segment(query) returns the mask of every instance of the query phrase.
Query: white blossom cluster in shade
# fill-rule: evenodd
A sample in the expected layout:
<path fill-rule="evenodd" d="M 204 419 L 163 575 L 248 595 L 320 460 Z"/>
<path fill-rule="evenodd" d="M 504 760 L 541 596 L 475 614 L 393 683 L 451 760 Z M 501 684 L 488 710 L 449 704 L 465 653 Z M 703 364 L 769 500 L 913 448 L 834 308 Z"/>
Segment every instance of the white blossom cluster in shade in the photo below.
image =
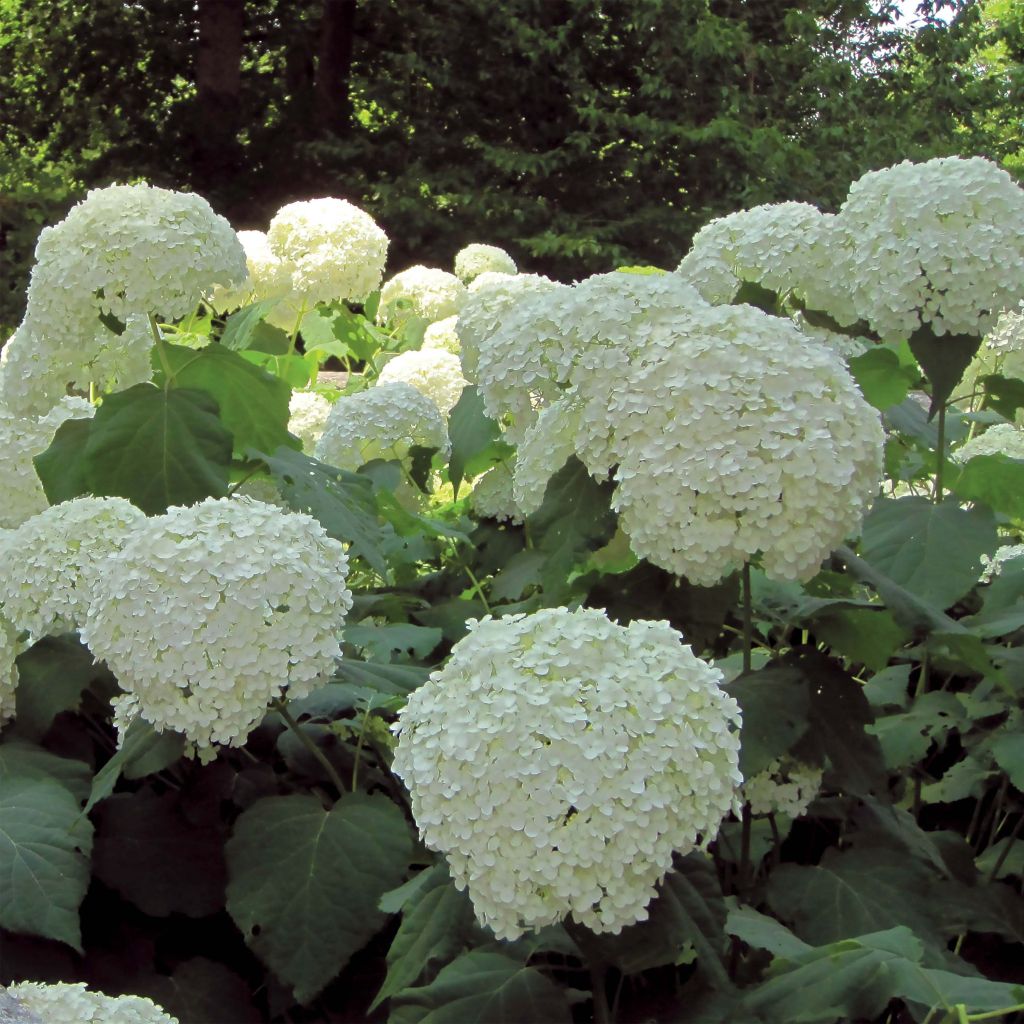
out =
<path fill-rule="evenodd" d="M 854 183 L 836 218 L 847 240 L 847 250 L 841 255 L 837 247 L 834 275 L 846 280 L 855 309 L 884 340 L 901 340 L 926 324 L 937 334 L 984 335 L 994 324 L 1000 310 L 1016 305 L 1024 294 L 1024 194 L 1005 170 L 982 158 L 947 157 L 916 164 L 907 161 L 886 169 L 867 173 Z"/>
<path fill-rule="evenodd" d="M 341 397 L 333 405 L 322 435 L 316 446 L 315 455 L 317 459 L 344 470 L 354 471 L 367 462 L 377 459 L 404 460 L 412 446 L 440 449 L 447 455 L 449 444 L 446 424 L 434 402 L 406 383 L 397 382 L 378 385 L 362 392 Z"/>
<path fill-rule="evenodd" d="M 0 467 L 3 471 L 5 486 L 0 499 L 0 529 L 13 529 L 49 506 L 33 462 L 34 457 L 43 453 L 50 445 L 59 426 L 68 419 L 91 418 L 95 410 L 90 403 L 76 397 L 65 397 L 43 416 L 22 416 L 0 407 Z"/>
<path fill-rule="evenodd" d="M 454 274 L 467 285 L 484 273 L 488 272 L 515 275 L 518 271 L 517 265 L 507 251 L 496 246 L 472 242 L 457 253 L 454 262 Z"/>
<path fill-rule="evenodd" d="M 133 529 L 146 519 L 145 514 L 124 498 L 87 496 L 69 500 L 46 509 L 0 537 L 0 556 L 6 568 L 0 576 L 0 613 L 19 631 L 28 633 L 30 645 L 47 636 L 76 631 L 84 623 L 102 561 L 107 556 L 121 549 Z"/>
<path fill-rule="evenodd" d="M 1024 460 L 1024 430 L 1012 424 L 995 424 L 980 434 L 968 440 L 952 453 L 951 457 L 957 462 L 964 463 L 977 456 L 990 455 L 1004 455 L 1010 458 Z"/>
<path fill-rule="evenodd" d="M 510 310 L 521 299 L 532 294 L 563 287 L 547 277 L 530 274 L 508 275 L 487 272 L 474 281 L 459 312 L 456 328 L 459 340 L 464 373 L 471 382 L 475 382 L 478 357 L 484 345 L 499 327 Z"/>
<path fill-rule="evenodd" d="M 293 293 L 309 310 L 314 304 L 346 300 L 361 302 L 380 286 L 389 243 L 387 236 L 370 215 L 347 201 L 335 198 L 321 198 L 288 204 L 277 211 L 268 228 L 267 239 L 272 252 L 291 272 Z"/>
<path fill-rule="evenodd" d="M 983 570 L 981 577 L 981 582 L 989 582 L 1001 574 L 1007 563 L 1020 559 L 1024 559 L 1024 544 L 1001 545 L 991 556 L 982 553 L 981 559 Z"/>
<path fill-rule="evenodd" d="M 513 497 L 513 473 L 506 463 L 501 463 L 488 470 L 474 481 L 469 500 L 470 507 L 479 518 L 492 518 L 500 522 L 509 522 L 520 525 L 523 521 L 523 513 Z"/>
<path fill-rule="evenodd" d="M 458 314 L 467 294 L 466 286 L 454 275 L 439 269 L 416 265 L 395 275 L 382 286 L 377 314 L 377 323 L 399 326 L 412 317 L 418 317 L 431 323 Z"/>
<path fill-rule="evenodd" d="M 80 635 L 97 659 L 104 660 L 124 690 L 136 698 L 140 715 L 158 729 L 176 729 L 196 744 L 201 759 L 213 757 L 212 744 L 240 745 L 263 716 L 270 702 L 282 696 L 303 697 L 327 681 L 340 654 L 339 634 L 352 601 L 346 582 L 348 563 L 342 545 L 328 536 L 316 520 L 243 497 L 206 500 L 191 507 L 171 507 L 165 515 L 147 519 L 134 530 L 120 551 L 103 560 L 93 586 L 94 598 Z"/>
<path fill-rule="evenodd" d="M 458 316 L 451 316 L 427 325 L 424 334 L 422 346 L 422 350 L 441 349 L 459 356 L 461 348 L 457 330 Z"/>
<path fill-rule="evenodd" d="M 110 996 L 89 990 L 83 983 L 61 983 L 19 982 L 8 987 L 7 992 L 47 1024 L 139 1024 L 178 1024 L 177 1020 L 148 998 L 135 995 Z"/>
<path fill-rule="evenodd" d="M 823 346 L 809 346 L 791 321 L 769 316 L 752 307 L 695 305 L 660 317 L 632 349 L 589 342 L 571 370 L 572 389 L 547 411 L 520 445 L 515 498 L 529 515 L 543 496 L 543 474 L 558 469 L 572 449 L 596 478 L 606 477 L 614 468 L 613 506 L 635 554 L 703 586 L 715 583 L 760 553 L 765 572 L 773 579 L 807 580 L 833 547 L 857 532 L 881 480 L 883 436 L 879 415 L 865 401 L 839 358 Z"/>
<path fill-rule="evenodd" d="M 292 275 L 290 267 L 276 255 L 271 248 L 267 234 L 256 230 L 244 230 L 237 233 L 245 252 L 248 277 L 236 288 L 215 287 L 207 300 L 214 311 L 221 314 L 245 305 L 269 299 L 283 299 L 291 295 L 293 290 Z"/>
<path fill-rule="evenodd" d="M 466 384 L 459 357 L 442 349 L 438 348 L 402 352 L 386 363 L 379 376 L 379 384 L 406 383 L 434 402 L 443 417 L 447 417 L 459 399 Z"/>
<path fill-rule="evenodd" d="M 312 454 L 319 439 L 322 435 L 332 406 L 330 401 L 319 392 L 296 390 L 291 395 L 289 406 L 290 416 L 288 426 L 289 431 L 301 439 L 304 453 Z"/>
<path fill-rule="evenodd" d="M 657 884 L 671 866 L 673 850 L 686 853 L 713 839 L 741 781 L 738 765 L 740 711 L 736 703 L 720 689 L 721 673 L 698 659 L 667 623 L 637 620 L 622 628 L 598 610 L 555 608 L 497 619 L 470 620 L 470 633 L 455 645 L 448 663 L 412 694 L 395 727 L 399 737 L 393 768 L 411 793 L 413 814 L 425 845 L 446 855 L 456 886 L 468 890 L 478 918 L 505 940 L 570 917 L 596 932 L 613 932 L 645 918 Z"/>
<path fill-rule="evenodd" d="M 102 389 L 134 385 L 141 371 L 148 375 L 149 315 L 168 321 L 187 315 L 216 284 L 231 288 L 245 279 L 245 253 L 233 229 L 200 196 L 141 185 L 115 185 L 91 191 L 58 225 L 44 229 L 37 244 L 24 321 L 8 344 L 11 349 L 0 373 L 0 400 L 18 413 L 43 412 L 71 386 L 84 391 L 92 382 Z M 114 330 L 99 321 L 106 314 L 127 325 L 123 331 Z"/>
<path fill-rule="evenodd" d="M 19 676 L 16 660 L 24 646 L 19 642 L 17 632 L 12 625 L 0 616 L 0 728 L 14 717 L 16 708 L 15 697 Z"/>
<path fill-rule="evenodd" d="M 794 820 L 803 815 L 820 790 L 823 774 L 822 768 L 785 758 L 774 759 L 763 771 L 745 781 L 740 791 L 741 799 L 750 803 L 751 812 L 755 815 L 782 814 Z"/>

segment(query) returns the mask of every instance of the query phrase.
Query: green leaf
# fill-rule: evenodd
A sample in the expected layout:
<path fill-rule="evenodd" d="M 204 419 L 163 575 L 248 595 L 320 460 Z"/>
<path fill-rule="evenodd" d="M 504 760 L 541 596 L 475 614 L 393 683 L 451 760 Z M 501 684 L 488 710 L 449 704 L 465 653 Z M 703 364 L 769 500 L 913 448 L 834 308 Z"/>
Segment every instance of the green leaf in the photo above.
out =
<path fill-rule="evenodd" d="M 1024 380 L 995 374 L 981 377 L 979 382 L 984 389 L 983 407 L 994 410 L 1007 419 L 1014 420 L 1018 410 L 1024 407 Z"/>
<path fill-rule="evenodd" d="M 121 774 L 128 775 L 129 769 L 136 768 L 135 777 L 161 770 L 182 756 L 183 748 L 183 739 L 175 733 L 159 733 L 143 718 L 136 718 L 129 726 L 121 744 L 103 768 L 94 776 L 85 812 L 89 812 L 96 804 L 110 796 Z"/>
<path fill-rule="evenodd" d="M 770 666 L 760 670 L 744 675 L 726 685 L 726 689 L 739 703 L 743 714 L 740 753 L 740 769 L 745 778 L 750 778 L 765 769 L 771 761 L 791 751 L 808 729 L 809 697 L 806 679 L 797 668 Z"/>
<path fill-rule="evenodd" d="M 442 862 L 420 873 L 426 876 L 418 890 L 402 907 L 402 922 L 387 954 L 387 976 L 368 1011 L 373 1010 L 385 1000 L 414 984 L 431 962 L 450 962 L 466 945 L 475 924 L 473 907 L 466 892 L 457 890 L 451 880 L 446 864 Z"/>
<path fill-rule="evenodd" d="M 570 1024 L 572 1017 L 565 989 L 555 984 L 539 971 L 499 952 L 472 950 L 443 968 L 431 984 L 403 991 L 394 1001 L 398 1006 L 389 1020 L 394 1024 L 525 1024 Z"/>
<path fill-rule="evenodd" d="M 1014 519 L 1024 519 L 1024 460 L 1011 458 L 1003 454 L 977 455 L 970 459 L 958 470 L 950 474 L 948 484 L 951 490 L 964 500 L 983 503 L 995 511 Z"/>
<path fill-rule="evenodd" d="M 777 293 L 757 283 L 750 281 L 742 281 L 733 299 L 732 304 L 746 304 L 756 307 L 773 316 L 778 312 L 779 302 L 779 297 Z"/>
<path fill-rule="evenodd" d="M 934 741 L 939 741 L 963 719 L 963 710 L 953 695 L 942 691 L 934 691 L 917 697 L 906 711 L 879 717 L 868 729 L 880 742 L 887 767 L 891 769 L 901 769 L 917 763 L 923 758 Z"/>
<path fill-rule="evenodd" d="M 1024 627 L 1024 555 L 1004 563 L 1000 572 L 982 591 L 982 607 L 976 614 L 960 621 L 973 633 L 985 638 L 1004 636 Z"/>
<path fill-rule="evenodd" d="M 47 499 L 51 505 L 89 494 L 87 467 L 84 456 L 92 425 L 91 419 L 70 419 L 61 424 L 47 449 L 33 458 L 33 462 Z"/>
<path fill-rule="evenodd" d="M 18 778 L 36 779 L 56 782 L 65 788 L 79 804 L 85 803 L 89 793 L 92 774 L 88 765 L 78 759 L 61 757 L 41 747 L 15 739 L 6 739 L 0 746 L 0 791 L 10 780 Z"/>
<path fill-rule="evenodd" d="M 724 930 L 754 948 L 767 950 L 777 957 L 791 957 L 808 952 L 812 947 L 795 936 L 790 930 L 774 919 L 757 911 L 750 907 L 733 905 L 729 909 Z M 729 899 L 735 902 L 735 896 Z"/>
<path fill-rule="evenodd" d="M 921 599 L 941 609 L 947 608 L 976 584 L 981 570 L 981 554 L 990 554 L 999 543 L 992 513 L 982 509 L 964 510 L 951 501 L 936 505 L 923 498 L 907 497 L 896 500 L 880 499 L 865 519 L 861 547 L 863 558 L 895 583 Z"/>
<path fill-rule="evenodd" d="M 346 626 L 343 632 L 343 641 L 361 649 L 371 661 L 392 662 L 397 656 L 415 660 L 426 660 L 442 639 L 442 630 L 403 623 L 389 623 L 380 625 L 368 625 L 358 624 Z"/>
<path fill-rule="evenodd" d="M 986 877 L 995 869 L 998 863 L 1003 860 L 995 877 L 1002 878 L 1009 876 L 1024 877 L 1024 840 L 1006 837 L 989 846 L 976 861 L 976 865 L 979 872 Z M 1007 854 L 1006 850 L 1007 846 L 1011 847 Z"/>
<path fill-rule="evenodd" d="M 858 384 L 866 400 L 877 409 L 886 410 L 904 400 L 909 390 L 917 381 L 917 376 L 911 368 L 902 366 L 896 353 L 886 347 L 876 347 L 849 360 L 849 370 Z"/>
<path fill-rule="evenodd" d="M 888 610 L 881 608 L 838 608 L 817 616 L 814 621 L 814 631 L 817 638 L 854 663 L 863 665 L 872 671 L 880 671 L 886 667 L 896 650 L 904 645 L 910 637 L 910 631 L 898 624 Z"/>
<path fill-rule="evenodd" d="M 211 345 L 197 351 L 179 346 L 165 345 L 165 354 L 172 371 L 176 387 L 201 391 L 213 397 L 219 410 L 219 419 L 232 435 L 234 452 L 239 455 L 248 447 L 271 451 L 281 446 L 296 447 L 298 443 L 288 432 L 290 389 L 287 383 L 221 345 Z M 163 373 L 157 376 L 157 383 L 163 383 Z"/>
<path fill-rule="evenodd" d="M 82 952 L 78 910 L 89 884 L 89 861 L 93 832 L 91 823 L 83 816 L 75 798 L 58 782 L 39 778 L 7 777 L 0 792 L 0 926 L 11 931 L 60 941 Z"/>
<path fill-rule="evenodd" d="M 178 965 L 171 975 L 156 974 L 133 980 L 132 991 L 150 998 L 183 1024 L 256 1024 L 264 1019 L 253 1006 L 250 994 L 250 984 L 223 964 L 203 957 L 194 957 Z"/>
<path fill-rule="evenodd" d="M 977 352 L 982 340 L 980 336 L 945 334 L 937 337 L 928 326 L 922 326 L 909 339 L 910 347 L 931 384 L 931 405 L 929 417 L 933 417 L 950 396 Z"/>
<path fill-rule="evenodd" d="M 450 414 L 448 429 L 451 446 L 451 453 L 449 461 L 449 476 L 457 498 L 462 479 L 477 475 L 506 458 L 514 449 L 501 439 L 501 431 L 497 422 L 486 415 L 482 396 L 473 384 L 465 388 Z"/>
<path fill-rule="evenodd" d="M 223 348 L 235 351 L 250 348 L 254 333 L 265 317 L 278 303 L 279 299 L 266 299 L 241 308 L 226 319 L 224 329 L 219 341 Z"/>
<path fill-rule="evenodd" d="M 182 388 L 163 390 L 147 383 L 107 396 L 93 419 L 85 453 L 91 494 L 125 497 L 149 515 L 163 514 L 170 505 L 190 505 L 209 497 L 223 497 L 227 492 L 233 439 L 218 417 L 217 404 L 206 392 Z"/>
<path fill-rule="evenodd" d="M 266 798 L 253 804 L 238 820 L 226 848 L 228 871 L 227 907 L 254 953 L 285 983 L 292 987 L 299 1002 L 306 1005 L 339 973 L 351 957 L 382 927 L 387 918 L 378 908 L 379 898 L 402 880 L 412 851 L 412 838 L 401 810 L 384 796 L 347 793 L 328 811 L 315 796 L 299 795 Z"/>
<path fill-rule="evenodd" d="M 994 741 L 991 747 L 992 754 L 998 766 L 1006 773 L 1014 787 L 1019 791 L 1024 792 L 1024 737 L 1018 730 L 1005 732 Z"/>
<path fill-rule="evenodd" d="M 74 634 L 44 638 L 17 658 L 19 680 L 15 694 L 16 706 L 15 720 L 18 733 L 37 741 L 47 732 L 56 716 L 61 712 L 78 708 L 82 692 L 103 671 L 97 666 L 91 653 Z"/>

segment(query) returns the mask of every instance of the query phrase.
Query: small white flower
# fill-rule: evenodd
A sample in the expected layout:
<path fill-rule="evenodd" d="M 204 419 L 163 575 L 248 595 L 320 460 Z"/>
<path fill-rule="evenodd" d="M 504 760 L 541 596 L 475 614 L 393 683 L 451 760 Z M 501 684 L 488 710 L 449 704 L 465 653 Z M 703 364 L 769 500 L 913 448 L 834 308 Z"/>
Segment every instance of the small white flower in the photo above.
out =
<path fill-rule="evenodd" d="M 443 417 L 447 417 L 459 399 L 466 384 L 459 357 L 442 349 L 424 349 L 402 352 L 386 363 L 379 376 L 379 385 L 399 382 L 409 384 L 434 403 Z"/>
<path fill-rule="evenodd" d="M 418 317 L 429 322 L 434 322 L 458 314 L 466 295 L 466 287 L 457 277 L 443 270 L 416 265 L 394 276 L 382 286 L 377 316 L 378 323 L 402 324 L 411 317 Z"/>
<path fill-rule="evenodd" d="M 764 770 L 744 782 L 740 792 L 741 799 L 749 803 L 754 815 L 782 814 L 792 819 L 796 819 L 803 815 L 820 790 L 823 773 L 821 768 L 795 761 L 789 758 L 774 759 Z"/>
<path fill-rule="evenodd" d="M 455 275 L 467 285 L 486 272 L 515 275 L 518 271 L 515 261 L 504 249 L 492 245 L 472 243 L 460 250 L 455 257 L 454 266 Z"/>

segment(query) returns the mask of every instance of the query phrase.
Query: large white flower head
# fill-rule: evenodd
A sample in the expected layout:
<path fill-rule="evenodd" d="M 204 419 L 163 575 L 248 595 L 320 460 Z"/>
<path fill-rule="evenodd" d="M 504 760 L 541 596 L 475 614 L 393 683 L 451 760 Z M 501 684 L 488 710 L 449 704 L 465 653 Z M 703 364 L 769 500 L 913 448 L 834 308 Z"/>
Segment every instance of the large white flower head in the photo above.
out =
<path fill-rule="evenodd" d="M 476 515 L 481 518 L 492 518 L 500 522 L 510 522 L 518 525 L 523 522 L 522 512 L 515 500 L 513 492 L 513 472 L 505 462 L 491 468 L 474 481 L 469 500 L 470 506 Z"/>
<path fill-rule="evenodd" d="M 380 286 L 389 243 L 387 236 L 370 215 L 347 201 L 335 198 L 322 198 L 288 204 L 280 209 L 270 222 L 267 237 L 271 251 L 291 271 L 293 292 L 304 302 L 307 309 L 318 303 L 346 300 L 361 302 Z"/>
<path fill-rule="evenodd" d="M 517 265 L 510 255 L 502 248 L 488 244 L 471 243 L 457 253 L 454 262 L 454 272 L 458 278 L 468 285 L 482 274 L 487 272 L 514 275 L 518 273 Z"/>
<path fill-rule="evenodd" d="M 740 791 L 742 800 L 749 802 L 753 815 L 782 814 L 792 819 L 796 819 L 803 815 L 820 790 L 823 774 L 822 768 L 796 761 L 790 758 L 780 758 L 774 760 L 761 772 L 745 781 Z"/>
<path fill-rule="evenodd" d="M 595 932 L 615 932 L 644 918 L 658 882 L 671 867 L 673 851 L 687 853 L 713 839 L 741 781 L 738 765 L 740 710 L 720 688 L 721 673 L 698 659 L 667 623 L 637 620 L 622 628 L 598 610 L 553 608 L 534 613 L 470 622 L 470 633 L 454 646 L 450 660 L 413 694 L 398 720 L 394 769 L 411 793 L 413 814 L 426 845 L 445 854 L 457 887 L 468 889 L 478 918 L 503 939 L 571 917 Z"/>
<path fill-rule="evenodd" d="M 331 408 L 331 402 L 319 392 L 295 390 L 291 396 L 289 406 L 290 416 L 288 426 L 289 431 L 299 437 L 302 441 L 304 453 L 311 454 L 323 433 Z"/>
<path fill-rule="evenodd" d="M 447 454 L 449 443 L 446 424 L 435 403 L 406 383 L 396 382 L 378 385 L 365 391 L 342 397 L 333 405 L 323 433 L 315 448 L 316 458 L 342 469 L 354 471 L 367 462 L 377 459 L 405 459 L 411 447 L 438 448 Z"/>
<path fill-rule="evenodd" d="M 111 996 L 89 990 L 83 983 L 59 983 L 21 982 L 8 987 L 6 991 L 26 1008 L 40 1017 L 45 1024 L 61 1022 L 77 1024 L 178 1024 L 177 1020 L 148 998 L 134 995 Z"/>
<path fill-rule="evenodd" d="M 883 433 L 878 414 L 864 400 L 841 360 L 822 346 L 809 346 L 791 322 L 746 306 L 704 306 L 678 311 L 674 319 L 666 319 L 641 348 L 629 353 L 593 345 L 577 360 L 561 417 L 564 424 L 575 424 L 575 449 L 592 474 L 603 477 L 615 468 L 613 503 L 635 554 L 701 585 L 712 585 L 759 553 L 766 573 L 774 579 L 808 580 L 833 547 L 857 531 L 881 480 Z M 520 466 L 543 461 L 543 453 L 531 456 L 529 437 L 520 449 Z M 534 481 L 532 495 L 543 494 Z M 517 487 L 517 500 L 528 497 Z"/>
<path fill-rule="evenodd" d="M 459 399 L 466 384 L 459 357 L 442 349 L 423 349 L 403 352 L 388 361 L 380 373 L 379 384 L 402 382 L 409 385 L 434 402 L 443 417 L 447 417 Z"/>
<path fill-rule="evenodd" d="M 262 717 L 269 703 L 287 691 L 290 697 L 303 697 L 327 681 L 340 654 L 339 634 L 352 601 L 346 582 L 348 563 L 344 550 L 313 518 L 238 496 L 173 508 L 138 525 L 121 549 L 101 563 L 82 637 L 96 658 L 105 661 L 123 689 L 137 699 L 139 714 L 159 729 L 176 729 L 197 745 L 200 758 L 212 757 L 212 744 L 240 745 Z"/>
<path fill-rule="evenodd" d="M 849 239 L 850 251 L 840 272 L 846 276 L 858 314 L 885 340 L 900 340 L 926 324 L 936 333 L 982 335 L 992 327 L 1001 309 L 1016 305 L 1024 293 L 1024 193 L 998 165 L 979 157 L 964 159 L 949 156 L 917 164 L 906 161 L 887 169 L 868 173 L 854 183 L 837 217 Z"/>
<path fill-rule="evenodd" d="M 5 485 L 0 500 L 0 528 L 11 530 L 49 506 L 33 462 L 34 457 L 43 453 L 50 445 L 59 426 L 68 419 L 88 418 L 94 414 L 94 407 L 84 400 L 66 396 L 44 416 L 21 416 L 0 406 L 0 467 L 3 471 Z"/>
<path fill-rule="evenodd" d="M 968 440 L 952 453 L 952 457 L 955 461 L 963 463 L 977 456 L 990 455 L 1005 455 L 1014 459 L 1024 460 L 1024 430 L 1012 424 L 995 424 L 982 433 Z"/>
<path fill-rule="evenodd" d="M 19 676 L 16 659 L 25 646 L 19 642 L 17 630 L 0 615 L 0 728 L 14 717 L 16 708 L 16 692 Z"/>
<path fill-rule="evenodd" d="M 266 233 L 255 230 L 238 231 L 238 238 L 246 253 L 247 276 L 239 286 L 233 288 L 215 287 L 209 298 L 209 304 L 217 313 L 224 313 L 250 303 L 271 299 L 281 299 L 291 295 L 293 289 L 291 269 L 272 250 Z"/>
<path fill-rule="evenodd" d="M 424 334 L 422 346 L 422 350 L 441 349 L 456 355 L 460 354 L 461 348 L 457 330 L 458 316 L 454 315 L 427 325 Z"/>
<path fill-rule="evenodd" d="M 465 285 L 454 275 L 439 269 L 416 265 L 395 275 L 382 286 L 377 316 L 378 323 L 400 325 L 412 317 L 422 318 L 430 323 L 458 314 L 467 294 Z"/>
<path fill-rule="evenodd" d="M 108 555 L 120 550 L 133 529 L 147 517 L 126 499 L 114 497 L 79 497 L 48 508 L 0 538 L 0 555 L 6 567 L 0 579 L 0 613 L 19 630 L 29 633 L 29 642 L 34 643 L 44 637 L 77 630 L 84 622 L 101 562 Z"/>

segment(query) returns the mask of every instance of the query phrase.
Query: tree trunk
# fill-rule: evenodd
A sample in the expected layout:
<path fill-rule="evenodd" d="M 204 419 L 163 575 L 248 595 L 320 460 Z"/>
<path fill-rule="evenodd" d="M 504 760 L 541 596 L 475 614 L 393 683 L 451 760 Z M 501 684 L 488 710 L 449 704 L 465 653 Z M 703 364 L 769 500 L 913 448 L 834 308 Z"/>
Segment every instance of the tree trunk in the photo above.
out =
<path fill-rule="evenodd" d="M 196 64 L 197 118 L 193 134 L 196 178 L 201 188 L 212 191 L 229 180 L 239 161 L 238 133 L 240 112 L 241 67 L 244 0 L 197 0 L 198 22 L 198 48 Z"/>
<path fill-rule="evenodd" d="M 349 84 L 353 56 L 354 26 L 357 0 L 324 0 L 319 34 L 315 89 L 317 125 L 320 129 L 344 136 L 351 127 L 351 110 Z"/>

